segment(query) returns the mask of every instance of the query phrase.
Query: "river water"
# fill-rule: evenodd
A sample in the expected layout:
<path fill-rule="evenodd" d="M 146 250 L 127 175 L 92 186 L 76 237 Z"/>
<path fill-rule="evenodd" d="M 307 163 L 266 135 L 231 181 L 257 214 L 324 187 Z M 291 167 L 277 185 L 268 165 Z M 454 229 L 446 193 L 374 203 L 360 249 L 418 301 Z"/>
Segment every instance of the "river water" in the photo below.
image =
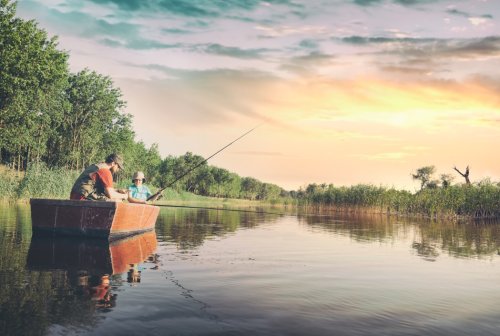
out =
<path fill-rule="evenodd" d="M 414 220 L 380 216 L 358 216 L 264 213 L 178 208 L 163 208 L 156 224 L 156 232 L 112 243 L 92 240 L 32 237 L 30 210 L 26 205 L 0 206 L 0 335 L 500 335 L 500 225 L 493 223 L 450 223 Z"/>

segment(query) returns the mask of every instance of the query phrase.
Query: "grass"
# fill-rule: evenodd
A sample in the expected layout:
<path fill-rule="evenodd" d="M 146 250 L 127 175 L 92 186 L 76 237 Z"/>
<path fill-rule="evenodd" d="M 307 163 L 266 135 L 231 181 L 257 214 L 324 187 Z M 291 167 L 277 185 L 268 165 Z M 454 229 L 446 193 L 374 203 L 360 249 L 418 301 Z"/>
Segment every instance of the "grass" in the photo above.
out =
<path fill-rule="evenodd" d="M 68 199 L 73 184 L 80 172 L 57 168 L 49 168 L 43 163 L 38 163 L 29 165 L 27 172 L 19 174 L 16 171 L 0 165 L 0 200 L 7 201 L 25 201 L 31 198 Z M 246 206 L 260 204 L 260 202 L 256 201 L 241 200 L 206 197 L 183 191 L 178 191 L 169 188 L 164 191 L 163 196 L 159 204 L 173 203 L 182 204 L 208 204 L 226 206 Z M 131 184 L 125 180 L 116 184 L 116 188 L 126 188 Z M 155 192 L 157 188 L 150 186 L 151 192 Z"/>
<path fill-rule="evenodd" d="M 356 185 L 351 187 L 319 186 L 300 195 L 299 204 L 303 206 L 342 211 L 354 212 L 358 211 L 405 215 L 417 215 L 436 218 L 458 218 L 462 217 L 473 218 L 500 218 L 500 186 L 487 180 L 478 184 L 472 185 L 455 185 L 445 188 L 425 189 L 413 194 L 407 191 L 390 188 L 378 187 L 371 185 Z"/>
<path fill-rule="evenodd" d="M 425 189 L 416 193 L 371 185 L 357 185 L 349 187 L 336 187 L 332 185 L 316 185 L 312 188 L 299 192 L 293 204 L 281 204 L 282 206 L 295 205 L 317 209 L 350 212 L 381 213 L 411 216 L 415 215 L 436 218 L 500 218 L 500 184 L 486 180 L 480 183 L 472 185 L 455 185 L 445 188 Z M 31 198 L 44 198 L 67 199 L 73 184 L 80 172 L 54 168 L 49 168 L 43 163 L 29 165 L 27 172 L 20 174 L 4 166 L 0 166 L 0 200 L 27 200 Z M 158 204 L 173 204 L 208 205 L 222 207 L 242 207 L 278 205 L 271 202 L 236 199 L 228 199 L 200 196 L 188 192 L 171 189 L 166 189 L 163 197 Z M 129 182 L 123 181 L 117 184 L 118 188 L 128 187 Z M 151 190 L 155 192 L 157 188 L 150 186 Z"/>

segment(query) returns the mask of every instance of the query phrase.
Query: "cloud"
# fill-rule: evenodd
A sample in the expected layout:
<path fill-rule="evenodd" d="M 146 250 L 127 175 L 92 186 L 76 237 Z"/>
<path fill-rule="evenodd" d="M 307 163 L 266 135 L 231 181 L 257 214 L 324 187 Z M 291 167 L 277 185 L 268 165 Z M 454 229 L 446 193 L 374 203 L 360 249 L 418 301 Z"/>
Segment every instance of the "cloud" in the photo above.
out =
<path fill-rule="evenodd" d="M 266 26 L 260 25 L 254 28 L 262 32 L 261 37 L 269 38 L 274 37 L 282 37 L 296 35 L 324 35 L 329 31 L 323 26 L 306 25 L 296 26 L 283 25 L 279 26 Z"/>
<path fill-rule="evenodd" d="M 480 16 L 461 11 L 453 8 L 446 11 L 446 13 L 453 15 L 462 17 L 467 18 L 470 23 L 475 26 L 478 26 L 483 25 L 487 23 L 494 18 L 491 14 L 485 14 Z"/>
<path fill-rule="evenodd" d="M 489 36 L 480 38 L 458 39 L 416 38 L 399 38 L 377 37 L 348 36 L 339 41 L 349 44 L 364 46 L 368 49 L 363 54 L 360 50 L 358 55 L 388 56 L 385 58 L 377 57 L 373 64 L 377 65 L 381 71 L 387 71 L 416 75 L 419 73 L 424 75 L 446 71 L 451 66 L 455 64 L 453 61 L 473 61 L 488 58 L 500 58 L 500 36 Z"/>
<path fill-rule="evenodd" d="M 425 67 L 420 67 L 416 66 L 414 67 L 406 66 L 390 65 L 388 66 L 384 65 L 380 65 L 380 70 L 387 72 L 403 74 L 410 75 L 416 75 L 420 76 L 428 74 L 433 72 L 434 70 L 433 68 L 429 66 Z"/>
<path fill-rule="evenodd" d="M 500 36 L 489 36 L 489 37 L 459 40 L 444 40 L 436 46 L 427 46 L 427 50 L 424 51 L 428 54 L 439 57 L 473 58 L 488 56 L 493 56 L 497 57 L 500 56 Z"/>
<path fill-rule="evenodd" d="M 467 18 L 473 17 L 477 17 L 479 16 L 475 15 L 462 11 L 453 8 L 447 10 L 446 13 L 453 15 L 459 16 Z M 493 19 L 493 16 L 490 14 L 485 14 L 478 17 L 486 19 Z"/>
<path fill-rule="evenodd" d="M 477 79 L 459 82 L 430 80 L 424 81 L 386 81 L 367 78 L 360 78 L 348 80 L 335 80 L 312 76 L 297 81 L 278 77 L 266 72 L 220 69 L 205 71 L 193 71 L 174 69 L 157 65 L 147 65 L 144 69 L 161 71 L 169 76 L 164 79 L 153 79 L 148 83 L 142 82 L 150 88 L 146 92 L 156 93 L 165 102 L 156 101 L 161 106 L 167 106 L 177 113 L 169 117 L 173 120 L 198 120 L 202 122 L 215 123 L 243 118 L 262 121 L 280 127 L 310 127 L 318 132 L 325 132 L 338 138 L 354 138 L 362 133 L 375 137 L 380 135 L 363 132 L 349 133 L 338 133 L 337 127 L 340 121 L 351 124 L 385 126 L 394 129 L 413 129 L 417 128 L 430 131 L 453 127 L 460 124 L 475 124 L 475 120 L 498 120 L 497 112 L 500 108 L 500 85 L 493 80 Z"/>
<path fill-rule="evenodd" d="M 462 11 L 460 11 L 456 9 L 452 8 L 447 10 L 446 13 L 453 15 L 469 18 L 467 17 L 470 17 L 470 14 Z"/>
<path fill-rule="evenodd" d="M 222 121 L 227 122 L 240 118 L 247 118 L 285 128 L 285 124 L 276 119 L 264 110 L 255 108 L 259 103 L 270 99 L 268 92 L 275 84 L 278 79 L 268 73 L 256 71 L 240 71 L 225 69 L 220 69 L 201 71 L 175 69 L 153 64 L 140 67 L 145 69 L 160 71 L 170 76 L 164 79 L 152 79 L 148 81 L 135 81 L 142 88 L 135 91 L 145 90 L 140 95 L 156 96 L 156 106 L 167 106 L 176 113 L 170 116 L 171 120 L 183 121 L 196 120 L 201 123 L 216 124 Z"/>
<path fill-rule="evenodd" d="M 46 12 L 47 19 L 50 21 L 50 24 L 56 26 L 58 30 L 96 41 L 109 47 L 121 47 L 138 50 L 174 48 L 180 47 L 180 44 L 170 44 L 144 37 L 144 26 L 139 24 L 116 21 L 113 17 L 109 18 L 100 18 L 84 12 L 71 9 L 64 11 L 53 9 L 43 8 Z M 35 8 L 42 9 L 39 4 L 33 4 Z M 132 2 L 128 5 L 132 6 Z"/>
<path fill-rule="evenodd" d="M 249 20 L 248 16 L 233 16 L 234 13 L 246 13 L 258 10 L 263 4 L 262 0 L 244 0 L 214 1 L 204 0 L 200 1 L 182 0 L 90 0 L 99 5 L 116 7 L 124 11 L 132 11 L 151 14 L 156 12 L 167 13 L 178 16 L 197 18 L 232 18 L 238 20 Z M 306 6 L 291 0 L 269 0 L 264 3 L 267 7 L 279 6 L 289 9 L 290 13 L 302 17 L 306 15 L 304 12 Z"/>
<path fill-rule="evenodd" d="M 319 45 L 317 40 L 311 39 L 305 39 L 299 42 L 299 46 L 302 48 L 309 49 L 317 49 Z"/>
<path fill-rule="evenodd" d="M 489 19 L 481 17 L 469 17 L 468 19 L 471 24 L 475 26 L 483 25 L 489 21 Z"/>
<path fill-rule="evenodd" d="M 161 29 L 161 32 L 169 34 L 178 35 L 190 34 L 193 33 L 192 31 L 183 29 L 175 28 L 163 28 L 165 29 Z"/>
<path fill-rule="evenodd" d="M 210 54 L 245 59 L 256 59 L 261 58 L 262 54 L 271 50 L 269 49 L 263 49 L 265 48 L 257 49 L 243 49 L 236 47 L 231 47 L 225 46 L 215 43 L 212 44 L 193 46 L 192 50 L 201 51 Z"/>
<path fill-rule="evenodd" d="M 89 2 L 81 2 L 74 0 L 67 0 L 57 5 L 47 5 L 40 2 L 27 0 L 22 7 L 37 7 L 30 10 L 40 13 L 50 25 L 57 27 L 57 31 L 64 32 L 65 36 L 71 35 L 95 40 L 109 47 L 120 47 L 135 50 L 166 49 L 183 46 L 172 42 L 175 36 L 200 34 L 206 42 L 214 42 L 207 33 L 216 28 L 221 29 L 227 20 L 240 22 L 247 29 L 266 31 L 268 35 L 277 36 L 283 34 L 309 34 L 321 28 L 307 26 L 274 28 L 278 20 L 286 20 L 289 15 L 297 16 L 299 12 L 304 11 L 303 17 L 310 9 L 292 0 L 275 0 L 267 1 L 266 12 L 259 12 L 263 7 L 261 0 L 202 1 L 174 0 L 93 0 Z M 194 46 L 189 50 L 196 52 L 203 50 L 204 53 L 247 59 L 259 58 L 264 49 L 225 46 L 221 43 L 205 43 L 205 47 L 198 48 Z M 270 25 L 267 27 L 251 27 L 256 22 L 260 25 Z"/>
<path fill-rule="evenodd" d="M 360 6 L 366 7 L 369 6 L 373 6 L 386 3 L 386 2 L 390 2 L 404 6 L 413 6 L 417 5 L 430 4 L 439 2 L 443 2 L 445 0 L 390 0 L 392 1 L 386 0 L 354 0 L 354 3 Z"/>
<path fill-rule="evenodd" d="M 202 6 L 196 6 L 193 2 L 180 0 L 164 0 L 160 1 L 146 0 L 90 0 L 93 2 L 100 5 L 108 5 L 115 6 L 124 11 L 148 11 L 152 12 L 160 10 L 164 12 L 174 13 L 173 14 L 191 17 L 215 17 L 219 16 L 217 12 L 213 11 Z"/>
<path fill-rule="evenodd" d="M 309 74 L 313 73 L 317 69 L 326 67 L 332 64 L 335 60 L 335 56 L 314 51 L 305 55 L 293 57 L 285 61 L 279 68 L 288 72 L 299 74 Z"/>
<path fill-rule="evenodd" d="M 432 38 L 413 38 L 407 37 L 403 38 L 393 37 L 367 37 L 354 35 L 352 36 L 341 38 L 341 41 L 349 44 L 360 45 L 379 45 L 381 44 L 396 45 L 400 46 L 404 44 L 409 45 L 414 45 L 419 44 L 430 43 L 440 41 L 440 39 Z"/>
<path fill-rule="evenodd" d="M 143 8 L 143 6 L 147 5 L 148 1 L 140 0 L 90 0 L 93 2 L 97 4 L 113 4 L 124 10 L 137 10 L 141 8 Z"/>
<path fill-rule="evenodd" d="M 361 6 L 369 6 L 378 4 L 383 2 L 385 0 L 354 0 L 354 3 Z"/>

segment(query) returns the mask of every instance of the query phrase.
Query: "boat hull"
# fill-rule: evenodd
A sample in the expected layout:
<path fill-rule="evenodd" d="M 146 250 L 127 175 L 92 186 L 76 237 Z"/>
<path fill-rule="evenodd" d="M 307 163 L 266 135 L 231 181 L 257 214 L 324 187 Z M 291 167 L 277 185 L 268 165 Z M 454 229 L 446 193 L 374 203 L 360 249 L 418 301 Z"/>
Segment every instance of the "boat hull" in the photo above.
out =
<path fill-rule="evenodd" d="M 67 200 L 39 199 L 30 199 L 31 208 L 32 226 L 34 233 L 45 233 L 61 235 L 69 235 L 108 238 L 112 240 L 148 231 L 153 230 L 159 211 L 159 207 L 145 204 L 141 204 L 114 202 Z"/>

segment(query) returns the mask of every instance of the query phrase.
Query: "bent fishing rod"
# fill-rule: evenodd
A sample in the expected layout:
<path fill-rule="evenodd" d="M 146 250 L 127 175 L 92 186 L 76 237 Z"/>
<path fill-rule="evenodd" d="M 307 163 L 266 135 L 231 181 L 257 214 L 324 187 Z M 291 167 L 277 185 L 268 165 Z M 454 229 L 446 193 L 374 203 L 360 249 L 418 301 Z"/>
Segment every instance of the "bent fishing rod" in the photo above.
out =
<path fill-rule="evenodd" d="M 162 188 L 148 198 L 147 201 L 155 201 L 160 198 L 161 195 L 164 190 L 169 187 L 173 185 L 178 181 L 205 163 L 210 159 L 215 156 L 234 143 L 253 131 L 257 128 L 261 126 L 262 125 L 258 125 L 245 133 L 228 144 L 220 149 L 216 152 L 193 167 L 184 173 L 177 177 L 174 181 L 170 183 L 166 186 Z"/>

